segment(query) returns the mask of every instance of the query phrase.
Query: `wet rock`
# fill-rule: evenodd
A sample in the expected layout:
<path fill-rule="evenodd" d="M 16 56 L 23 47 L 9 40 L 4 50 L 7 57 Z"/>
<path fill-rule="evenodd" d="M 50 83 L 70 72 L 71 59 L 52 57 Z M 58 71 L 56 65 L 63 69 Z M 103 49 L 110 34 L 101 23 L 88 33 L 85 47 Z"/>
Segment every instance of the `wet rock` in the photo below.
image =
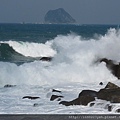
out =
<path fill-rule="evenodd" d="M 116 75 L 119 80 L 120 78 L 120 64 L 119 62 L 118 69 L 118 70 L 116 74 L 118 75 Z"/>
<path fill-rule="evenodd" d="M 52 89 L 52 92 L 56 92 L 61 93 L 61 91 L 54 89 Z"/>
<path fill-rule="evenodd" d="M 103 82 L 100 82 L 99 85 L 103 85 Z"/>
<path fill-rule="evenodd" d="M 120 108 L 115 111 L 115 112 L 120 113 Z"/>
<path fill-rule="evenodd" d="M 97 96 L 99 100 L 100 99 L 109 101 L 113 101 L 114 99 L 114 97 L 115 95 L 117 99 L 118 96 L 119 99 L 120 93 L 120 88 L 115 88 L 117 89 L 102 89 L 99 91 Z"/>
<path fill-rule="evenodd" d="M 90 103 L 90 107 L 94 106 L 96 104 L 94 103 Z"/>
<path fill-rule="evenodd" d="M 25 96 L 21 99 L 25 99 L 25 98 L 33 100 L 40 98 L 41 97 L 35 97 L 29 96 Z"/>
<path fill-rule="evenodd" d="M 100 89 L 97 94 L 98 99 L 106 100 L 111 102 L 114 103 L 120 103 L 120 87 L 110 82 L 109 82 L 104 89 Z"/>
<path fill-rule="evenodd" d="M 120 87 L 114 84 L 115 83 L 108 82 L 108 83 L 105 87 L 105 89 L 111 89 L 120 88 Z"/>
<path fill-rule="evenodd" d="M 84 90 L 79 94 L 78 98 L 75 99 L 71 101 L 62 101 L 58 104 L 66 105 L 64 106 L 75 105 L 86 105 L 90 102 L 94 101 L 95 99 L 96 96 L 97 98 L 97 92 L 92 90 Z"/>
<path fill-rule="evenodd" d="M 85 96 L 97 97 L 97 92 L 92 90 L 83 90 L 79 95 L 78 97 Z"/>
<path fill-rule="evenodd" d="M 105 110 L 106 108 L 109 112 L 113 111 L 111 110 L 116 106 L 112 104 L 108 104 L 105 106 Z"/>
<path fill-rule="evenodd" d="M 111 70 L 112 74 L 118 78 L 119 80 L 120 78 L 120 62 L 119 64 L 115 64 L 113 60 L 110 60 L 106 58 L 102 58 L 101 60 L 100 58 L 100 62 L 105 62 L 106 63 L 106 67 L 110 70 Z"/>
<path fill-rule="evenodd" d="M 92 96 L 82 96 L 79 98 L 77 99 L 81 99 L 75 103 L 77 103 L 76 106 L 78 104 L 82 105 L 86 105 L 90 102 L 94 101 L 96 99 Z M 78 102 L 79 102 L 80 103 L 78 103 Z"/>
<path fill-rule="evenodd" d="M 17 85 L 13 85 L 7 84 L 3 87 L 6 88 L 11 87 L 15 87 Z"/>
<path fill-rule="evenodd" d="M 57 101 L 61 101 L 61 98 L 58 98 Z"/>
<path fill-rule="evenodd" d="M 110 104 L 108 107 L 108 111 L 112 111 L 112 106 Z"/>
<path fill-rule="evenodd" d="M 108 82 L 108 84 L 104 87 L 106 88 L 101 89 L 97 92 L 93 90 L 84 90 L 79 94 L 78 98 L 75 99 L 71 101 L 62 101 L 58 104 L 66 105 L 64 106 L 77 105 L 88 105 L 88 103 L 92 102 L 90 105 L 90 106 L 94 106 L 92 105 L 96 104 L 91 101 L 95 101 L 95 97 L 96 98 L 109 101 L 112 103 L 120 103 L 120 87 L 114 84 L 115 83 Z M 107 107 L 108 111 L 111 111 L 112 107 L 111 109 L 111 106 L 109 106 Z"/>
<path fill-rule="evenodd" d="M 59 98 L 63 98 L 63 96 L 53 95 L 52 95 L 50 99 L 50 101 L 53 101 L 58 98 L 58 101 L 62 100 Z"/>
<path fill-rule="evenodd" d="M 72 104 L 68 101 L 62 101 L 58 104 L 61 104 L 66 106 L 70 106 Z"/>
<path fill-rule="evenodd" d="M 43 57 L 39 59 L 42 61 L 51 61 L 52 59 L 52 57 Z"/>
<path fill-rule="evenodd" d="M 109 102 L 114 103 L 120 103 L 120 96 L 118 95 L 113 95 L 111 101 Z"/>
<path fill-rule="evenodd" d="M 77 98 L 71 101 L 62 101 L 58 104 L 66 105 L 64 106 L 77 105 L 86 105 L 90 102 L 94 101 L 96 99 L 94 97 L 90 96 L 82 96 L 79 98 Z"/>

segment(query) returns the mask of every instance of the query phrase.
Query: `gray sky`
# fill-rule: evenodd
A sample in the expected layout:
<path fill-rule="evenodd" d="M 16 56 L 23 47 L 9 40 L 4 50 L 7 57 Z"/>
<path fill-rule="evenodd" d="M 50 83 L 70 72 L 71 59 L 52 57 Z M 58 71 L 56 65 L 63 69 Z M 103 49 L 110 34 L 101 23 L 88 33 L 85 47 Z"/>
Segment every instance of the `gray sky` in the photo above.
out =
<path fill-rule="evenodd" d="M 120 22 L 120 0 L 0 0 L 0 22 L 7 22 L 11 23 L 20 22 L 43 22 L 45 14 L 46 14 L 48 10 L 51 10 L 59 8 L 64 8 L 75 20 L 76 18 L 77 23 L 84 24 L 119 24 Z"/>

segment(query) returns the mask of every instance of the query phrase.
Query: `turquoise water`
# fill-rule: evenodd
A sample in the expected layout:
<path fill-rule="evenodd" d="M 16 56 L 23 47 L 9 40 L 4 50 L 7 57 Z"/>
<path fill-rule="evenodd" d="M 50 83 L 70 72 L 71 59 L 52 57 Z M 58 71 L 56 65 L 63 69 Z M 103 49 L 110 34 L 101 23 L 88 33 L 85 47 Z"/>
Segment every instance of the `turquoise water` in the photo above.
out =
<path fill-rule="evenodd" d="M 56 37 L 58 36 L 56 35 L 66 35 L 71 33 L 72 32 L 77 34 L 81 36 L 90 39 L 88 38 L 94 37 L 95 34 L 104 35 L 110 27 L 111 28 L 115 28 L 118 26 L 116 25 L 81 25 L 59 24 L 0 24 L 0 41 L 10 41 L 8 40 L 21 41 L 38 42 L 39 42 L 43 43 Z"/>
<path fill-rule="evenodd" d="M 94 38 L 97 40 L 96 36 L 104 36 L 110 28 L 114 28 L 117 26 L 113 25 L 84 25 L 66 24 L 0 24 L 0 44 L 1 42 L 0 51 L 0 61 L 17 63 L 18 64 L 34 61 L 34 60 L 39 59 L 35 57 L 35 58 L 28 57 L 30 55 L 25 56 L 20 53 L 14 49 L 14 47 L 18 48 L 23 49 L 19 47 L 21 46 L 19 45 L 18 47 L 17 44 L 21 44 L 21 45 L 26 46 L 25 52 L 27 48 L 28 50 L 27 46 L 31 46 L 30 47 L 30 49 L 32 49 L 32 47 L 29 43 L 29 45 L 25 45 L 27 44 L 24 42 L 31 43 L 41 43 L 45 44 L 48 41 L 54 40 L 57 36 L 61 35 L 62 36 L 67 36 L 71 34 L 73 35 L 82 37 L 85 40 L 91 40 L 89 39 Z M 10 45 L 10 42 L 13 41 L 12 45 Z M 29 52 L 29 53 L 33 50 L 31 50 L 27 52 Z M 38 55 L 37 57 L 41 57 L 41 55 L 40 56 Z M 43 55 L 42 55 L 43 58 L 45 56 Z M 45 51 L 47 51 L 46 49 Z"/>

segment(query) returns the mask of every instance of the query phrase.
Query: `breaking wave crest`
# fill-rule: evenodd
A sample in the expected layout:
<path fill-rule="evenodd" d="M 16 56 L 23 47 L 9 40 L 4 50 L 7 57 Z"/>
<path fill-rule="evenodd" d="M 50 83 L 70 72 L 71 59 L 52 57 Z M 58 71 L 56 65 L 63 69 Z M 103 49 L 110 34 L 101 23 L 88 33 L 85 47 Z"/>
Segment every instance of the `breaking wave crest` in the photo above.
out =
<path fill-rule="evenodd" d="M 48 84 L 53 86 L 53 85 L 73 82 L 90 83 L 100 82 L 115 81 L 117 78 L 113 76 L 109 70 L 106 67 L 104 63 L 95 63 L 96 60 L 100 58 L 106 58 L 114 60 L 119 63 L 120 59 L 120 30 L 113 29 L 109 29 L 107 33 L 103 36 L 99 35 L 96 39 L 94 38 L 87 40 L 78 35 L 72 34 L 66 35 L 68 36 L 59 35 L 51 41 L 47 41 L 45 44 L 35 43 L 21 42 L 11 41 L 3 42 L 6 43 L 12 47 L 15 51 L 21 55 L 34 57 L 47 56 L 52 56 L 53 60 L 50 62 L 36 61 L 29 63 L 22 64 L 21 66 L 17 66 L 16 64 L 12 63 L 6 63 L 1 61 L 0 64 L 0 71 L 1 75 L 0 82 L 1 85 L 10 84 L 29 84 L 44 85 Z"/>

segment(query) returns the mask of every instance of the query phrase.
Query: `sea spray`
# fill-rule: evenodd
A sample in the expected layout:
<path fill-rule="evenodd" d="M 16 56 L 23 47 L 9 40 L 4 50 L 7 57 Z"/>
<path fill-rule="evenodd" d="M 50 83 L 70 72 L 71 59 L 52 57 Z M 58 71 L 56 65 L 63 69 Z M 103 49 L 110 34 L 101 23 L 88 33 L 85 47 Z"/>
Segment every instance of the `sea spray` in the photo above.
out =
<path fill-rule="evenodd" d="M 26 42 L 18 41 L 20 42 L 16 41 L 10 41 L 12 40 L 8 41 L 3 41 L 5 42 L 1 41 L 1 43 L 6 43 L 10 45 L 15 51 L 25 56 L 38 57 L 54 56 L 56 53 L 50 46 L 42 43 L 36 43 L 30 42 Z"/>
<path fill-rule="evenodd" d="M 119 32 L 114 29 L 110 29 L 104 36 L 102 36 L 97 40 L 92 38 L 88 40 L 83 39 L 81 36 L 77 35 L 69 34 L 66 36 L 61 35 L 43 45 L 35 43 L 29 43 L 23 42 L 22 44 L 18 42 L 12 41 L 8 41 L 7 43 L 11 45 L 16 51 L 20 51 L 22 55 L 28 55 L 34 56 L 34 53 L 38 53 L 36 55 L 42 55 L 37 52 L 40 50 L 38 49 L 45 51 L 44 56 L 49 55 L 53 56 L 53 60 L 51 62 L 35 61 L 31 63 L 25 63 L 19 66 L 18 66 L 13 63 L 8 63 L 0 62 L 1 66 L 0 70 L 2 74 L 1 73 L 1 77 L 0 81 L 1 85 L 10 84 L 18 84 L 42 85 L 47 85 L 47 84 L 51 86 L 59 84 L 74 82 L 78 83 L 97 83 L 107 81 L 115 81 L 116 79 L 106 67 L 104 63 L 98 63 L 94 62 L 98 59 L 104 57 L 118 61 L 120 61 L 120 56 L 118 51 L 120 51 L 120 44 L 119 40 L 120 36 Z M 42 46 L 46 46 L 46 44 L 51 46 L 47 47 Z M 31 52 L 34 51 L 33 53 Z"/>
<path fill-rule="evenodd" d="M 114 60 L 118 64 L 120 61 L 119 53 L 120 45 L 119 38 L 120 40 L 120 33 L 119 29 L 113 29 L 117 26 L 107 25 L 69 25 L 35 24 L 1 24 L 0 35 L 0 45 L 3 45 L 0 54 L 6 54 L 8 58 L 13 58 L 7 61 L 5 61 L 3 57 L 0 62 L 0 113 L 3 114 L 53 114 L 92 114 L 105 114 L 116 113 L 116 112 L 120 105 L 118 104 L 111 103 L 108 101 L 97 99 L 91 104 L 95 104 L 92 107 L 90 102 L 87 106 L 76 105 L 67 107 L 59 104 L 60 101 L 50 101 L 51 95 L 55 94 L 64 96 L 61 101 L 70 101 L 76 99 L 82 90 L 93 90 L 98 91 L 106 86 L 107 82 L 112 82 L 119 86 L 120 86 L 120 82 L 116 77 L 112 75 L 110 70 L 108 70 L 104 62 L 99 63 L 99 59 L 105 57 Z M 36 57 L 41 58 L 42 56 L 47 57 L 51 56 L 53 61 L 42 61 L 39 59 L 34 59 L 28 62 L 27 58 L 31 57 L 35 58 Z M 40 99 L 33 100 L 27 99 L 21 99 L 25 96 L 40 97 Z M 24 61 L 24 62 L 20 64 L 16 64 L 15 60 L 21 60 L 21 55 Z M 107 110 L 109 104 L 113 104 L 113 108 L 111 112 Z M 61 93 L 52 92 L 53 89 L 60 90 Z M 5 48 L 4 44 L 7 44 L 7 51 Z M 12 87 L 4 87 L 4 85 L 10 86 Z M 99 84 L 101 81 L 103 84 Z"/>

